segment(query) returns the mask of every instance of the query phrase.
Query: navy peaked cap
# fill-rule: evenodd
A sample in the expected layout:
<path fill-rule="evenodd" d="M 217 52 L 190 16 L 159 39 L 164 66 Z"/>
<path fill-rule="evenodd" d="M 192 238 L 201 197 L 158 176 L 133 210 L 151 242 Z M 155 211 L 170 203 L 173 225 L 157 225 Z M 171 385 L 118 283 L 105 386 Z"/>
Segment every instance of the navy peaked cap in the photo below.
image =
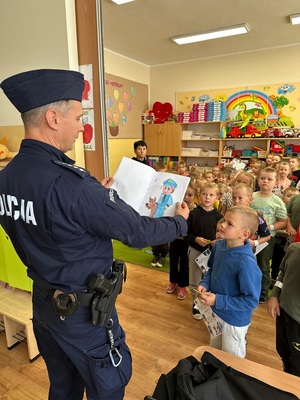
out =
<path fill-rule="evenodd" d="M 63 100 L 73 100 L 82 101 L 82 95 L 84 87 L 84 75 L 78 72 L 68 70 L 46 69 L 39 69 L 20 73 L 4 80 L 0 85 L 5 94 L 11 102 L 18 110 L 20 113 L 24 113 L 33 109 L 55 102 Z"/>

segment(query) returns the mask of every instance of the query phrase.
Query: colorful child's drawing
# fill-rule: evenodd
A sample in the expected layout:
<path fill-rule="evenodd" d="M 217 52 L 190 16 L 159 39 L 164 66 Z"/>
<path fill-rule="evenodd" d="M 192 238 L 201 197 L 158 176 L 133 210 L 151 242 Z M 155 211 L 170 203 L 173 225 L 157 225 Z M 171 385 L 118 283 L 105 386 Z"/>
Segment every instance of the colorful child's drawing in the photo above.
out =
<path fill-rule="evenodd" d="M 150 211 L 150 213 L 149 217 L 154 217 L 154 215 L 157 209 L 156 197 L 149 197 L 149 202 L 145 204 L 146 206 Z"/>
<path fill-rule="evenodd" d="M 170 207 L 173 203 L 172 193 L 173 193 L 177 186 L 177 183 L 172 179 L 168 179 L 163 182 L 162 191 L 162 192 L 156 204 L 157 204 L 157 208 L 154 214 L 154 218 L 162 217 L 163 216 L 166 209 L 166 208 Z"/>

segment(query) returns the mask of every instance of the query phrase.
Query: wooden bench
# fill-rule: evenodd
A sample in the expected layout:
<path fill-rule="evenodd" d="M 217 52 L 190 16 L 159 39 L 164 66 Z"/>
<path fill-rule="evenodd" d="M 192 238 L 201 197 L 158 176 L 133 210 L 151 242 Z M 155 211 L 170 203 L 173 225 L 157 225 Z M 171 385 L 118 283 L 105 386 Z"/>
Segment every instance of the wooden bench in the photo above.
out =
<path fill-rule="evenodd" d="M 32 300 L 31 293 L 17 289 L 6 288 L 2 285 L 0 285 L 0 320 L 1 318 L 0 328 L 5 331 L 7 346 L 9 350 L 11 349 L 23 341 L 27 342 L 28 353 L 30 362 L 33 362 L 39 355 L 37 345 L 33 331 L 32 320 Z"/>

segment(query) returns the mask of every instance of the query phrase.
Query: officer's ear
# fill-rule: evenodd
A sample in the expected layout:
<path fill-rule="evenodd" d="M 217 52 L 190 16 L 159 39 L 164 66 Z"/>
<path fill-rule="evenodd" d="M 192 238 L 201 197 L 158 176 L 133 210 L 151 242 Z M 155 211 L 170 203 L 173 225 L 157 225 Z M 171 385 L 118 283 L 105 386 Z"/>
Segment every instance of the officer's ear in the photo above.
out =
<path fill-rule="evenodd" d="M 46 111 L 45 118 L 48 124 L 52 129 L 57 130 L 58 130 L 58 125 L 59 127 L 58 120 L 58 115 L 57 110 L 51 108 Z"/>

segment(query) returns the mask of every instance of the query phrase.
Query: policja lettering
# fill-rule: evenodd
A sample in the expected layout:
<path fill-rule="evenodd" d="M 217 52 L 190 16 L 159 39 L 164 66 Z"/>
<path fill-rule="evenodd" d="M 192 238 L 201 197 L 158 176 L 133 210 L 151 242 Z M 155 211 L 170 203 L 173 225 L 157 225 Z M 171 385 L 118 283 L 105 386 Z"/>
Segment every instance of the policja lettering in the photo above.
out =
<path fill-rule="evenodd" d="M 0 197 L 0 216 L 5 215 L 14 219 L 14 220 L 18 220 L 20 218 L 29 224 L 37 225 L 34 213 L 33 201 L 26 201 L 22 198 L 19 203 L 18 199 L 15 196 L 2 194 Z"/>

